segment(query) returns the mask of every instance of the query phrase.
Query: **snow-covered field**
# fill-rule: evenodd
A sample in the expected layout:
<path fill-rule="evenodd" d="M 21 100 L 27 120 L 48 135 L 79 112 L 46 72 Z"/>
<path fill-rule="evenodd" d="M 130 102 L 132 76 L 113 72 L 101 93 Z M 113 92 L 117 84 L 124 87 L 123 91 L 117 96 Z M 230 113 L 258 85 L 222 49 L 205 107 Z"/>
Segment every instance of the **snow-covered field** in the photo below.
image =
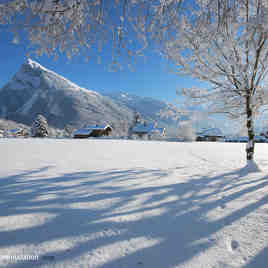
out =
<path fill-rule="evenodd" d="M 236 267 L 251 268 L 265 268 L 268 264 L 268 144 L 256 144 L 256 161 L 261 169 L 260 173 L 248 173 L 245 164 L 244 144 L 210 143 L 175 143 L 147 141 L 107 140 L 64 140 L 42 139 L 0 139 L 0 267 L 52 267 L 153 268 L 185 267 L 198 268 L 232 268 Z M 34 256 L 36 260 L 21 260 Z"/>

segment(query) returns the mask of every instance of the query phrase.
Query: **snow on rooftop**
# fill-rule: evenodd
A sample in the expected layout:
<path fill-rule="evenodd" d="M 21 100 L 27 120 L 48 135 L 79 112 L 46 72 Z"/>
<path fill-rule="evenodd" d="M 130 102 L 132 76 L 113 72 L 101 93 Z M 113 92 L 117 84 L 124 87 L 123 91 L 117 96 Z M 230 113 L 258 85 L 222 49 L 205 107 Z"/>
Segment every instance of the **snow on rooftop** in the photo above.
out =
<path fill-rule="evenodd" d="M 74 132 L 74 135 L 88 135 L 94 130 L 104 130 L 109 127 L 111 126 L 107 125 L 93 125 L 95 126 L 91 125 L 93 126 L 88 126 L 85 128 L 79 129 Z"/>
<path fill-rule="evenodd" d="M 165 132 L 165 128 L 155 128 L 154 131 L 158 133 L 163 134 Z"/>
<path fill-rule="evenodd" d="M 8 130 L 9 133 L 15 134 L 21 131 L 23 129 L 19 127 L 17 128 L 16 128 Z"/>
<path fill-rule="evenodd" d="M 164 132 L 164 128 L 159 128 L 154 126 L 156 125 L 154 123 L 150 123 L 145 125 L 143 124 L 138 124 L 134 127 L 132 131 L 138 133 L 146 133 L 150 134 L 157 133 L 163 134 Z"/>
<path fill-rule="evenodd" d="M 216 128 L 209 128 L 211 129 L 207 129 L 200 132 L 199 134 L 209 136 L 223 136 L 223 135 L 220 129 Z"/>
<path fill-rule="evenodd" d="M 82 128 L 84 129 L 79 129 L 74 132 L 74 135 L 89 135 L 92 131 L 92 129 L 86 128 Z"/>
<path fill-rule="evenodd" d="M 95 130 L 104 130 L 109 127 L 111 126 L 109 125 L 93 125 L 91 126 L 87 126 L 88 129 Z"/>
<path fill-rule="evenodd" d="M 150 124 L 138 124 L 133 128 L 133 132 L 139 132 L 144 133 L 142 132 L 150 133 L 152 132 L 154 128 L 154 124 L 152 123 L 148 123 Z"/>

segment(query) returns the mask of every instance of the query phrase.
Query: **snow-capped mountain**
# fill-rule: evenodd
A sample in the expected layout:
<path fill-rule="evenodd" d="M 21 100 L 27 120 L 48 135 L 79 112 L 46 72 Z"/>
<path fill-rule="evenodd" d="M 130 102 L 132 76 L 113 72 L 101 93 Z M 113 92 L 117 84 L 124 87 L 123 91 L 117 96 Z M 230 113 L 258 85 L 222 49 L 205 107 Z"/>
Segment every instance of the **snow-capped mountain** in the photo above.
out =
<path fill-rule="evenodd" d="M 36 62 L 29 59 L 22 66 L 14 76 L 11 81 L 6 84 L 0 91 L 0 117 L 31 125 L 37 114 L 43 114 L 47 119 L 50 125 L 59 128 L 63 128 L 67 123 L 75 127 L 80 127 L 86 124 L 92 124 L 107 123 L 116 125 L 131 121 L 133 116 L 133 112 L 125 107 L 121 107 L 109 98 L 102 95 L 94 91 L 88 90 L 80 87 L 63 77 L 52 71 L 47 69 Z"/>
<path fill-rule="evenodd" d="M 172 110 L 173 108 L 168 103 L 148 97 L 141 97 L 122 92 L 117 92 L 110 94 L 101 94 L 95 91 L 82 88 L 56 73 L 42 66 L 38 63 L 30 59 L 28 59 L 14 76 L 0 91 L 0 118 L 11 120 L 29 125 L 31 125 L 38 113 L 45 116 L 50 126 L 57 128 L 64 128 L 67 124 L 77 128 L 82 127 L 88 124 L 103 124 L 108 123 L 126 133 L 128 128 L 133 122 L 135 112 L 139 113 L 142 119 L 148 122 L 157 122 L 159 127 L 168 127 L 170 130 L 176 123 L 170 118 L 164 118 L 159 114 L 163 110 Z"/>
<path fill-rule="evenodd" d="M 171 116 L 167 117 L 163 116 L 164 113 L 161 112 L 165 111 L 167 115 L 169 110 L 170 114 L 176 114 L 176 107 L 169 104 L 169 103 L 149 97 L 143 97 L 127 93 L 122 91 L 110 93 L 105 95 L 112 99 L 121 106 L 139 113 L 143 119 L 149 122 L 157 121 L 159 125 L 163 127 L 167 127 L 167 126 L 171 127 L 176 125 L 176 121 L 174 121 L 174 117 Z M 183 120 L 187 119 L 185 116 L 181 116 L 179 120 Z"/>

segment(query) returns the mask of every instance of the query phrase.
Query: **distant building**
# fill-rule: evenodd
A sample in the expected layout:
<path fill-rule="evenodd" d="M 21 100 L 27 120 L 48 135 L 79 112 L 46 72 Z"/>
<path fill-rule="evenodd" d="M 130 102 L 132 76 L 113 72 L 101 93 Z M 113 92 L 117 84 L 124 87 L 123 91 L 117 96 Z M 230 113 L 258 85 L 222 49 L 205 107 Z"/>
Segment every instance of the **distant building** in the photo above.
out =
<path fill-rule="evenodd" d="M 249 140 L 247 136 L 241 136 L 239 137 L 229 137 L 225 138 L 225 141 L 228 142 L 237 142 L 241 143 L 245 142 L 244 143 L 248 142 L 248 140 Z M 257 143 L 266 143 L 268 142 L 268 138 L 267 138 L 261 134 L 259 135 L 255 135 L 254 138 L 254 142 Z"/>
<path fill-rule="evenodd" d="M 97 125 L 93 126 L 88 126 L 88 127 L 76 130 L 73 135 L 74 138 L 85 138 L 94 137 L 109 136 L 112 130 L 111 126 L 109 125 Z"/>
<path fill-rule="evenodd" d="M 215 128 L 210 128 L 197 133 L 196 141 L 222 141 L 224 140 L 224 136 L 220 130 L 221 129 Z"/>
<path fill-rule="evenodd" d="M 25 129 L 21 128 L 15 128 L 7 131 L 7 136 L 10 137 L 24 137 L 29 136 L 29 134 Z"/>
<path fill-rule="evenodd" d="M 225 142 L 232 142 L 239 143 L 248 142 L 248 137 L 246 136 L 228 136 L 230 137 L 225 137 Z"/>
<path fill-rule="evenodd" d="M 135 127 L 133 127 L 132 132 L 131 134 L 134 135 L 139 136 L 137 137 L 142 138 L 146 136 L 149 138 L 147 139 L 151 139 L 151 137 L 156 135 L 159 136 L 164 136 L 165 134 L 165 128 L 160 128 L 156 127 L 156 123 L 147 124 L 145 123 L 137 123 Z"/>
<path fill-rule="evenodd" d="M 267 143 L 268 141 L 268 137 L 267 136 L 259 135 L 255 135 L 254 137 L 254 141 L 257 143 Z"/>

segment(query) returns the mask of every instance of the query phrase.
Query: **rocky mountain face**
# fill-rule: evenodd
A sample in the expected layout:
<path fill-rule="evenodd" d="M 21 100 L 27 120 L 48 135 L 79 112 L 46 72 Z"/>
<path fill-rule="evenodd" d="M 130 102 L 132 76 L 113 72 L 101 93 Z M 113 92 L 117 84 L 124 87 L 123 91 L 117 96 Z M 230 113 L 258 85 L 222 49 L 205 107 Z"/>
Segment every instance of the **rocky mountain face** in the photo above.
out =
<path fill-rule="evenodd" d="M 140 97 L 121 92 L 111 94 L 104 96 L 97 92 L 85 89 L 78 86 L 67 79 L 33 61 L 29 58 L 14 76 L 0 91 L 0 118 L 14 121 L 28 125 L 31 125 L 37 114 L 41 114 L 45 116 L 50 126 L 57 128 L 63 128 L 68 124 L 75 128 L 79 128 L 88 124 L 101 124 L 108 123 L 126 130 L 128 126 L 133 120 L 134 112 L 140 113 L 141 117 L 147 121 L 158 121 L 160 126 L 167 126 L 173 123 L 171 119 L 163 119 L 159 113 L 162 109 L 167 109 L 169 104 L 150 98 Z"/>
<path fill-rule="evenodd" d="M 11 81 L 4 86 L 0 91 L 0 117 L 31 125 L 37 114 L 41 114 L 46 117 L 49 124 L 54 127 L 61 128 L 68 124 L 77 127 L 87 124 L 95 124 L 104 123 L 117 124 L 123 121 L 130 121 L 133 115 L 132 111 L 120 106 L 107 97 L 105 97 L 95 91 L 91 91 L 80 87 L 63 77 L 45 68 L 36 62 L 29 59 L 20 69 L 14 76 Z"/>

